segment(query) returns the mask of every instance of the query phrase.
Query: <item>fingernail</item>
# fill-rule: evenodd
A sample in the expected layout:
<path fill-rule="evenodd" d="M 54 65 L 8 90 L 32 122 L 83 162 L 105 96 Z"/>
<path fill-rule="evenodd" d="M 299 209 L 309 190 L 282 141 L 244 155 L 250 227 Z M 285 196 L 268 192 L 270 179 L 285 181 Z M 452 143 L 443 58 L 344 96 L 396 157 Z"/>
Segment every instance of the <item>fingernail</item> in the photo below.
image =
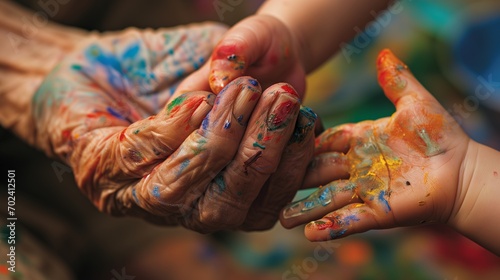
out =
<path fill-rule="evenodd" d="M 214 93 L 218 93 L 230 82 L 235 78 L 239 76 L 243 75 L 245 68 L 245 59 L 237 53 L 241 53 L 236 45 L 232 44 L 233 45 L 228 45 L 218 46 L 213 53 L 211 60 L 211 67 L 212 71 L 210 72 L 209 79 L 210 87 Z"/>
<path fill-rule="evenodd" d="M 318 190 L 305 199 L 293 203 L 283 210 L 283 217 L 286 219 L 303 215 L 304 213 L 316 208 L 326 206 L 331 203 L 332 199 L 332 192 L 328 186 Z"/>
<path fill-rule="evenodd" d="M 258 101 L 261 95 L 261 88 L 259 83 L 255 79 L 248 77 L 236 80 L 237 84 L 234 85 L 240 87 L 240 92 L 237 97 L 233 109 L 233 116 L 240 125 L 245 126 L 250 117 L 255 105 Z M 227 86 L 232 86 L 231 84 Z M 225 125 L 226 127 L 227 121 Z"/>
<path fill-rule="evenodd" d="M 208 94 L 205 99 L 204 97 L 199 105 L 195 110 L 192 115 L 190 119 L 190 125 L 193 125 L 198 126 L 200 121 L 201 120 L 206 117 L 207 114 L 209 113 L 213 106 L 215 99 L 215 95 L 213 94 Z"/>
<path fill-rule="evenodd" d="M 304 140 L 310 133 L 315 126 L 317 116 L 309 107 L 301 106 L 295 127 L 292 135 L 290 139 L 289 143 L 299 143 L 304 141 Z"/>
<path fill-rule="evenodd" d="M 400 60 L 388 49 L 385 49 L 380 52 L 377 62 L 378 76 L 378 80 L 380 84 L 383 88 L 389 89 L 395 91 L 400 91 L 404 89 L 407 84 L 407 80 L 400 74 L 409 68 Z"/>
<path fill-rule="evenodd" d="M 269 115 L 268 113 L 267 124 L 269 131 L 281 129 L 288 126 L 290 122 L 294 119 L 296 113 L 296 109 L 299 105 L 299 101 L 296 96 L 287 92 L 277 92 L 274 94 L 279 94 L 279 96 L 272 106 Z"/>

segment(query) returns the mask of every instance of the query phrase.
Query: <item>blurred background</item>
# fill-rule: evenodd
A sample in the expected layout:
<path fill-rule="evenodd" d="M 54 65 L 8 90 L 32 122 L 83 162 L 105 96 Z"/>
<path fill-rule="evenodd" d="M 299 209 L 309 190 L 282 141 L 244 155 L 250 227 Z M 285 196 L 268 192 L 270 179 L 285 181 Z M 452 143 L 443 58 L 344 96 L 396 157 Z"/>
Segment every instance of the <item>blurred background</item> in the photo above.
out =
<path fill-rule="evenodd" d="M 6 263 L 8 229 L 2 224 L 0 235 L 0 279 L 76 279 L 81 280 L 138 279 L 382 279 L 500 279 L 500 259 L 466 238 L 443 226 L 427 226 L 390 230 L 373 231 L 332 242 L 310 243 L 304 238 L 302 227 L 291 230 L 283 229 L 279 224 L 269 231 L 254 233 L 222 232 L 209 235 L 201 235 L 179 228 L 160 228 L 135 219 L 110 217 L 100 213 L 78 192 L 68 167 L 47 158 L 4 130 L 0 130 L 0 153 L 2 170 L 16 169 L 16 214 L 19 220 L 17 231 L 17 273 L 8 273 Z M 394 106 L 386 100 L 376 81 L 375 59 L 380 49 L 389 48 L 406 63 L 415 75 L 457 120 L 472 138 L 500 150 L 500 4 L 495 0 L 470 1 L 464 0 L 402 0 L 397 13 L 385 12 L 366 26 L 359 26 L 364 32 L 352 41 L 342 45 L 337 55 L 309 76 L 305 103 L 319 114 L 326 126 L 388 116 L 394 112 Z M 186 1 L 60 1 L 59 10 L 50 17 L 54 21 L 91 30 L 119 30 L 129 26 L 146 27 L 164 27 L 206 20 L 218 21 L 230 25 L 255 11 L 263 1 L 190 0 Z M 43 11 L 37 1 L 23 0 L 18 2 L 36 11 Z M 225 7 L 226 11 L 218 13 L 216 7 Z M 296 197 L 306 196 L 308 192 L 303 190 Z M 1 191 L 0 196 L 5 201 L 6 192 Z M 3 222 L 5 213 L 0 213 Z"/>

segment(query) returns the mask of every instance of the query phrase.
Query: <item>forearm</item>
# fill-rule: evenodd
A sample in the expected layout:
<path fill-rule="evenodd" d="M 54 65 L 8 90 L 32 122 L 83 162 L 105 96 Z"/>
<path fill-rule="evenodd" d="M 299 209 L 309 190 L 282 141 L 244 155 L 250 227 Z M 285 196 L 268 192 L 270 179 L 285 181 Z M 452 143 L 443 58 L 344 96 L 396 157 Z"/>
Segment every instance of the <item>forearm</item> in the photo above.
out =
<path fill-rule="evenodd" d="M 455 206 L 451 217 L 448 223 L 450 225 L 458 231 L 498 255 L 500 255 L 500 242 L 497 240 L 500 235 L 500 204 L 497 199 L 500 195 L 500 152 L 471 140 L 469 146 L 466 158 L 462 166 L 462 179 L 459 184 L 459 188 Z"/>
<path fill-rule="evenodd" d="M 264 14 L 271 15 L 281 20 L 289 29 L 294 35 L 301 50 L 300 56 L 306 71 L 309 72 L 313 70 L 331 56 L 339 49 L 342 42 L 347 42 L 353 38 L 357 32 L 357 27 L 363 28 L 367 22 L 374 19 L 373 14 L 385 9 L 392 0 L 357 0 L 353 1 L 325 0 L 298 1 L 282 0 L 267 0 L 256 14 Z"/>
<path fill-rule="evenodd" d="M 7 1 L 0 1 L 0 48 L 0 125 L 11 130 L 21 138 L 31 144 L 35 144 L 35 127 L 32 115 L 32 97 L 45 77 L 64 56 L 73 50 L 76 45 L 87 33 L 76 29 L 67 28 L 43 21 L 42 17 Z"/>

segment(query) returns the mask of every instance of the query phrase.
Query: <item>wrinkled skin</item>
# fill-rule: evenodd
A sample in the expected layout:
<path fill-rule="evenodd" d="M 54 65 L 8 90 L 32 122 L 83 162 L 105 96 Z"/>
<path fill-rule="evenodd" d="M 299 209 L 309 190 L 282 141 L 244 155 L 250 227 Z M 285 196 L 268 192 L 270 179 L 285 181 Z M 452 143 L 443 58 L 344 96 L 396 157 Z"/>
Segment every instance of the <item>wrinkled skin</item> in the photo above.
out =
<path fill-rule="evenodd" d="M 33 99 L 34 114 L 37 130 L 37 145 L 48 153 L 68 163 L 73 169 L 77 185 L 99 210 L 116 215 L 128 215 L 137 216 L 158 224 L 179 225 L 201 232 L 207 232 L 223 229 L 242 229 L 246 230 L 267 229 L 275 224 L 281 208 L 290 201 L 302 182 L 307 165 L 313 155 L 315 114 L 306 108 L 300 108 L 298 93 L 288 84 L 275 84 L 263 92 L 258 82 L 250 77 L 240 77 L 229 84 L 217 95 L 204 91 L 190 91 L 172 97 L 179 82 L 188 74 L 202 66 L 225 30 L 222 26 L 207 23 L 154 31 L 129 29 L 124 32 L 94 35 L 60 63 L 45 80 Z"/>
<path fill-rule="evenodd" d="M 373 229 L 385 228 L 434 222 L 446 223 L 452 214 L 460 180 L 460 170 L 470 140 L 453 119 L 429 92 L 414 78 L 405 65 L 388 50 L 380 52 L 377 65 L 379 82 L 388 98 L 396 105 L 396 111 L 391 117 L 330 128 L 316 139 L 315 157 L 305 182 L 306 187 L 322 185 L 317 191 L 307 198 L 287 206 L 282 213 L 281 222 L 286 228 L 309 222 L 305 228 L 305 234 L 308 239 L 314 241 L 330 240 Z"/>

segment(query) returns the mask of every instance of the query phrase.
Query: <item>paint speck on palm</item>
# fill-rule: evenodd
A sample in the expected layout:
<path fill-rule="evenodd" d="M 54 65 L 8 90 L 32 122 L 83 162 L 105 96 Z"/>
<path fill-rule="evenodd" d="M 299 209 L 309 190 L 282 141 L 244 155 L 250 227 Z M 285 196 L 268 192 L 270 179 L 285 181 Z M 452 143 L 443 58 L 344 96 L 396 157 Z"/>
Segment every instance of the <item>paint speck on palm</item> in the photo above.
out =
<path fill-rule="evenodd" d="M 223 129 L 229 129 L 231 126 L 231 122 L 228 120 L 226 120 L 223 127 L 225 128 Z"/>

